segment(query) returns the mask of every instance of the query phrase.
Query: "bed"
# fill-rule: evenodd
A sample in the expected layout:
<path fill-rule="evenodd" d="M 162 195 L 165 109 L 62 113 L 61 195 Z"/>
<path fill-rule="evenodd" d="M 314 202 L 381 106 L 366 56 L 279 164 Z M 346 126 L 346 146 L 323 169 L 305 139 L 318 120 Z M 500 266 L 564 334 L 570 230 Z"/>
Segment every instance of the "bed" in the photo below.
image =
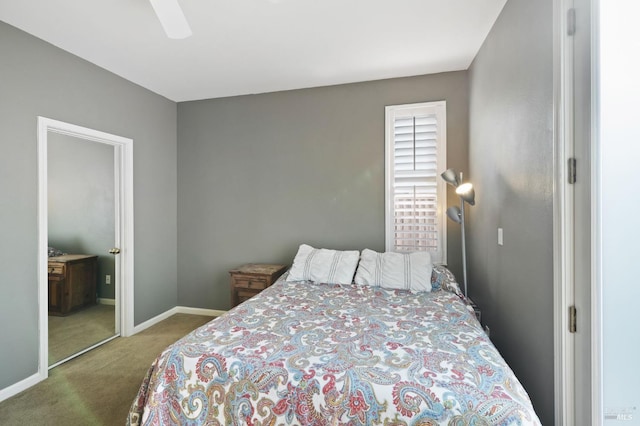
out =
<path fill-rule="evenodd" d="M 330 284 L 312 281 L 291 281 L 291 270 L 261 293 L 194 331 L 164 350 L 150 368 L 132 405 L 127 421 L 131 425 L 377 425 L 541 425 L 526 392 L 487 336 L 446 268 L 437 267 L 430 271 L 430 291 L 421 292 L 354 284 Z"/>

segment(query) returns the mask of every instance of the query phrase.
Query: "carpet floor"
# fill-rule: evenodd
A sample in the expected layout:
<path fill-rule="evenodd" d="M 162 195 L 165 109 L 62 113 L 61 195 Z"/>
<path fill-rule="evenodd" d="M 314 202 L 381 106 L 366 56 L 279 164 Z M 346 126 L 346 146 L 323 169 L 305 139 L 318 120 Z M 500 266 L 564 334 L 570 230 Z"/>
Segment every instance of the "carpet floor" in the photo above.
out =
<path fill-rule="evenodd" d="M 115 335 L 115 306 L 97 304 L 78 311 L 66 316 L 48 316 L 49 344 L 49 365 L 53 364 Z"/>
<path fill-rule="evenodd" d="M 0 425 L 106 425 L 124 425 L 129 408 L 150 365 L 163 349 L 192 330 L 210 321 L 212 317 L 184 314 L 177 314 L 133 336 L 115 339 L 93 350 L 50 370 L 48 379 L 0 403 Z"/>

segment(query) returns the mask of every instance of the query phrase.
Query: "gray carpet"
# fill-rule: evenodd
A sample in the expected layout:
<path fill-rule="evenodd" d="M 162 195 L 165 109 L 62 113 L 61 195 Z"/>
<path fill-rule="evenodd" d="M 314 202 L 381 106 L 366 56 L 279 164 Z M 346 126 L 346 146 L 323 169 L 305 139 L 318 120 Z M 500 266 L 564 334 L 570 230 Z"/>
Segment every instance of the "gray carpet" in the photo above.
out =
<path fill-rule="evenodd" d="M 129 408 L 148 369 L 153 361 L 164 348 L 189 332 L 211 320 L 211 317 L 182 314 L 177 314 L 132 337 L 115 339 L 54 369 L 50 370 L 48 379 L 21 393 L 0 403 L 0 425 L 14 426 L 21 425 L 124 425 Z"/>
<path fill-rule="evenodd" d="M 115 306 L 99 304 L 82 309 L 66 316 L 48 316 L 49 341 L 49 365 L 66 358 L 110 337 L 115 336 Z"/>

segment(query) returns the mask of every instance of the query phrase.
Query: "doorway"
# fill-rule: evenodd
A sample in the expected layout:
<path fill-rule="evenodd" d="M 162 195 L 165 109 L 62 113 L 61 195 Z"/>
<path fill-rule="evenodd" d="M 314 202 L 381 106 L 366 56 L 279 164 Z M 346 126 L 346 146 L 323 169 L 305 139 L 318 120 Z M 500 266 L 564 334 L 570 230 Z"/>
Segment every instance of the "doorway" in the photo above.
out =
<path fill-rule="evenodd" d="M 118 255 L 109 253 L 115 246 L 115 198 L 117 194 L 115 184 L 114 146 L 54 132 L 48 132 L 48 177 L 48 306 L 49 368 L 53 367 L 93 346 L 119 335 L 119 326 L 116 322 L 116 311 L 119 307 L 115 291 L 117 276 L 115 272 Z"/>
<path fill-rule="evenodd" d="M 591 288 L 594 265 L 592 255 L 596 244 L 591 233 L 593 217 L 592 174 L 595 151 L 592 142 L 592 70 L 592 38 L 593 0 L 559 0 L 556 4 L 556 128 L 556 165 L 554 207 L 557 213 L 554 224 L 556 237 L 555 252 L 555 325 L 556 385 L 555 390 L 556 424 L 569 426 L 599 424 L 594 416 L 592 395 L 595 390 L 592 373 L 595 360 L 592 355 L 593 335 L 592 295 Z"/>
<path fill-rule="evenodd" d="M 130 335 L 133 328 L 132 304 L 133 288 L 133 241 L 132 140 L 63 122 L 38 116 L 39 180 L 39 286 L 40 342 L 39 373 L 45 379 L 48 370 L 104 343 L 120 335 Z"/>

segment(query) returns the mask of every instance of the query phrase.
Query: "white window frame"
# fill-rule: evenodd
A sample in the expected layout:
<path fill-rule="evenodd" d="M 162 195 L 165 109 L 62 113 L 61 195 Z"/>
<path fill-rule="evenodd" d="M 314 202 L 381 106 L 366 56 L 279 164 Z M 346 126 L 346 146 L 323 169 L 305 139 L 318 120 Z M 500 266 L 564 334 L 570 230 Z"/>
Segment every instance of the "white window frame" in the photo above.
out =
<path fill-rule="evenodd" d="M 430 253 L 434 264 L 446 264 L 447 242 L 447 227 L 445 213 L 447 204 L 446 193 L 446 182 L 438 176 L 446 170 L 446 101 L 437 101 L 409 104 L 385 106 L 385 243 L 387 251 L 395 251 L 394 200 L 394 120 L 398 118 L 412 117 L 435 114 L 438 122 L 438 130 L 436 142 L 437 156 L 436 188 L 437 200 L 437 224 L 439 240 L 439 250 Z"/>

